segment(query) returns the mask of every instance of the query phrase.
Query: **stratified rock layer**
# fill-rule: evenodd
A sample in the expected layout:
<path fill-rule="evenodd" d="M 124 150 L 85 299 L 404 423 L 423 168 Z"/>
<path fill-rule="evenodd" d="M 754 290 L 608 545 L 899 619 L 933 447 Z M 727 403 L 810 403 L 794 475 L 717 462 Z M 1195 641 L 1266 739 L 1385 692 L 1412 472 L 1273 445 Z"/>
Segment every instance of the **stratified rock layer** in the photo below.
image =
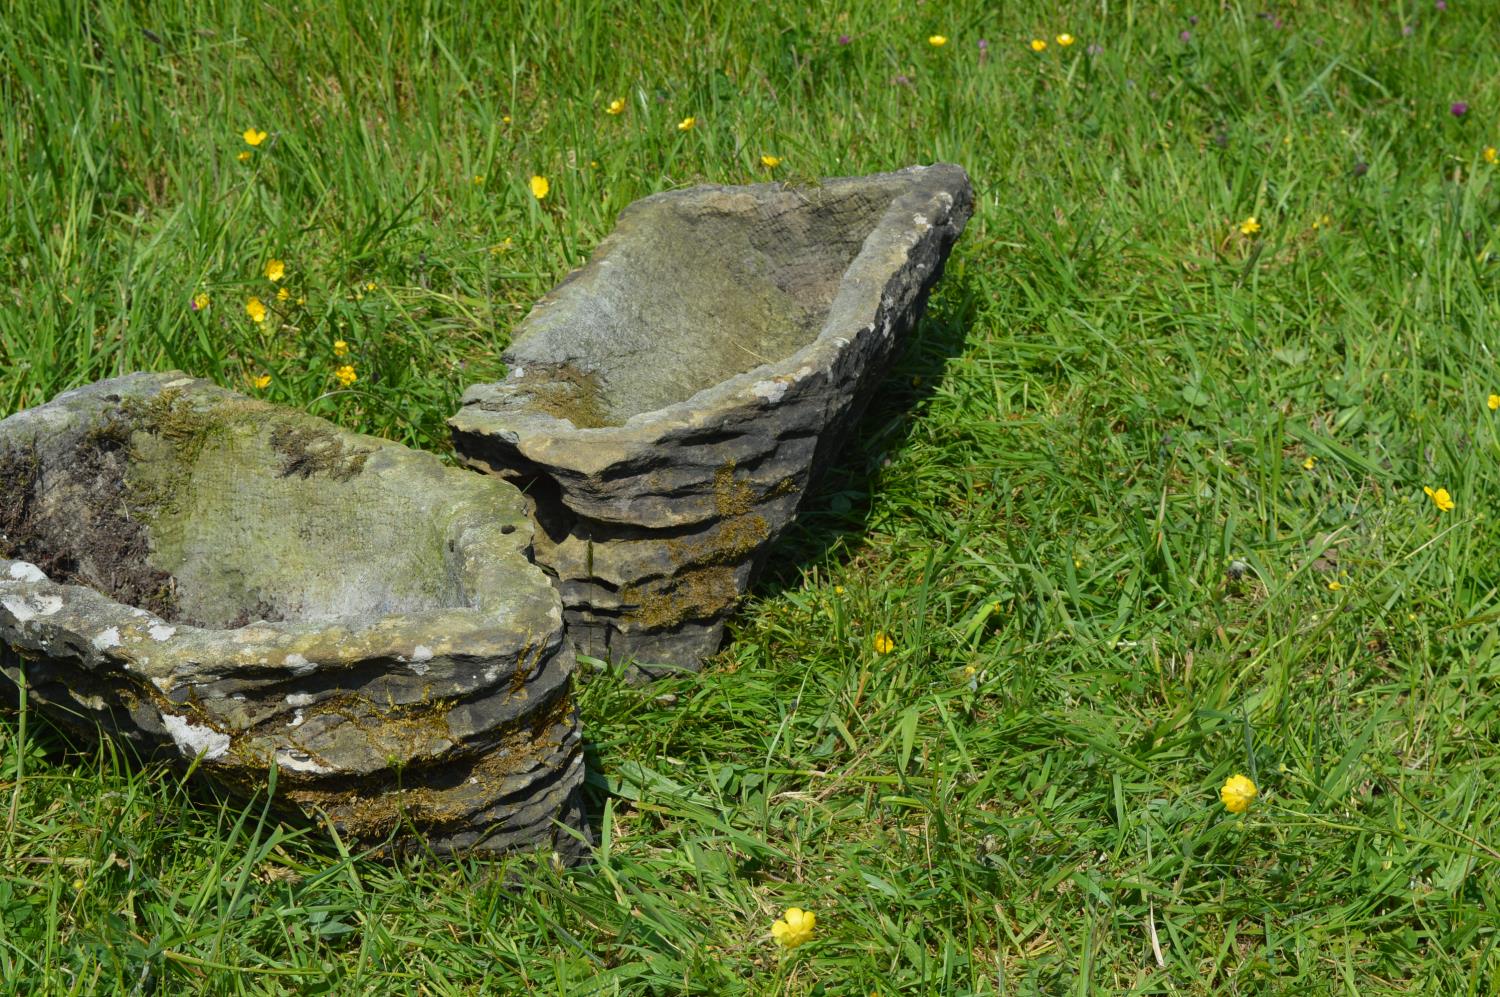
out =
<path fill-rule="evenodd" d="M 0 422 L 0 665 L 48 715 L 88 735 L 103 731 L 149 752 L 164 751 L 241 794 L 262 790 L 275 761 L 280 799 L 331 818 L 346 834 L 375 845 L 399 831 L 398 847 L 495 852 L 542 847 L 572 854 L 574 840 L 557 823 L 578 824 L 582 759 L 558 595 L 527 553 L 533 529 L 520 494 L 504 481 L 446 467 L 436 458 L 176 374 L 136 374 L 88 386 Z"/>
<path fill-rule="evenodd" d="M 537 561 L 556 576 L 573 645 L 594 657 L 637 660 L 648 676 L 664 665 L 693 668 L 719 647 L 726 619 L 760 567 L 769 546 L 793 516 L 812 475 L 837 448 L 913 324 L 972 210 L 972 190 L 962 168 L 938 165 L 805 186 L 702 187 L 648 197 L 627 207 L 588 264 L 544 297 L 515 332 L 506 381 L 471 387 L 450 424 L 457 450 L 472 464 L 520 483 L 535 507 Z"/>

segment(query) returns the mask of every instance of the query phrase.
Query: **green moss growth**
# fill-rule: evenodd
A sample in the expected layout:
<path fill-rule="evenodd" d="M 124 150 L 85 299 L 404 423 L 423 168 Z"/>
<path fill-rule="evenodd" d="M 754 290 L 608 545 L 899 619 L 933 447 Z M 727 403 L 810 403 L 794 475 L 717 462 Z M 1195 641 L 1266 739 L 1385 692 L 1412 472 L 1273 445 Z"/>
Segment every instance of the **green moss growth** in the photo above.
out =
<path fill-rule="evenodd" d="M 305 479 L 320 475 L 339 482 L 349 481 L 362 472 L 371 451 L 354 447 L 346 448 L 338 433 L 327 427 L 290 420 L 283 420 L 274 426 L 268 439 L 280 462 L 278 472 L 281 477 L 299 477 Z"/>
<path fill-rule="evenodd" d="M 733 570 L 753 555 L 770 538 L 770 526 L 762 516 L 751 511 L 757 506 L 757 497 L 751 483 L 735 478 L 735 463 L 731 460 L 716 471 L 714 482 L 715 507 L 722 520 L 703 537 L 695 540 L 667 540 L 669 559 L 675 570 L 670 578 L 643 586 L 630 586 L 621 591 L 623 601 L 636 607 L 626 613 L 625 619 L 652 630 L 673 628 L 690 619 L 710 619 L 730 609 L 738 599 L 738 589 Z"/>
<path fill-rule="evenodd" d="M 526 376 L 520 386 L 527 396 L 531 408 L 560 419 L 566 419 L 578 428 L 598 428 L 618 423 L 610 421 L 603 399 L 602 386 L 595 374 L 582 370 L 571 364 L 540 364 L 532 362 L 526 365 Z"/>

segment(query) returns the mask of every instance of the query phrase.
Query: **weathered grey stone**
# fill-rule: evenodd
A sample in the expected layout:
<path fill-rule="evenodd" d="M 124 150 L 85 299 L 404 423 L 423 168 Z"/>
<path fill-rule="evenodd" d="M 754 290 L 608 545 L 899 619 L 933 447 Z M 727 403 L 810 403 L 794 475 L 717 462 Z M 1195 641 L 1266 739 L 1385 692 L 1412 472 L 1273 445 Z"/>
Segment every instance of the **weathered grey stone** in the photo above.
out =
<path fill-rule="evenodd" d="M 492 851 L 538 846 L 573 852 L 557 821 L 577 823 L 582 760 L 558 595 L 527 555 L 533 529 L 520 494 L 506 482 L 443 465 L 436 457 L 339 429 L 320 419 L 241 396 L 180 374 L 136 374 L 85 387 L 0 422 L 0 642 L 17 653 L 3 667 L 50 716 L 89 735 L 101 730 L 150 752 L 164 751 L 237 792 L 263 789 L 274 759 L 280 797 L 311 813 L 325 813 L 350 836 L 375 843 L 401 829 L 403 846 Z"/>
<path fill-rule="evenodd" d="M 456 447 L 469 463 L 521 483 L 535 505 L 537 558 L 558 580 L 572 643 L 592 656 L 694 668 L 720 645 L 725 620 L 761 565 L 769 546 L 792 518 L 813 472 L 827 462 L 883 375 L 902 337 L 915 323 L 972 208 L 972 190 L 959 166 L 940 165 L 805 186 L 702 187 L 648 197 L 626 208 L 589 263 L 540 300 L 515 333 L 506 381 L 472 387 L 450 423 Z"/>

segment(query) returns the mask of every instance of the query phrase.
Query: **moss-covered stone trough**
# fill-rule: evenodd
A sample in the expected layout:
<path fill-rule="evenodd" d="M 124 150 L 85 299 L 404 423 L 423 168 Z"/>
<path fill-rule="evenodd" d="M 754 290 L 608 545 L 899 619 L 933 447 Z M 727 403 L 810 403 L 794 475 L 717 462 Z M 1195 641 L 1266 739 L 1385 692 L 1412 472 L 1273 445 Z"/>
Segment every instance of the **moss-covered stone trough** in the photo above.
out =
<path fill-rule="evenodd" d="M 922 308 L 972 210 L 973 192 L 962 168 L 942 164 L 807 185 L 708 186 L 651 196 L 628 206 L 589 262 L 542 299 L 514 333 L 505 381 L 472 387 L 450 421 L 457 450 L 473 465 L 519 482 L 534 505 L 537 560 L 557 577 L 574 646 L 599 658 L 637 660 L 649 676 L 658 664 L 692 668 L 719 647 L 726 619 L 760 567 L 771 544 L 791 520 L 812 476 L 841 444 Z"/>
<path fill-rule="evenodd" d="M 490 853 L 541 847 L 572 853 L 582 769 L 579 728 L 570 697 L 571 651 L 564 642 L 559 596 L 528 555 L 533 528 L 518 490 L 498 479 L 444 466 L 436 457 L 340 430 L 321 419 L 243 397 L 180 374 L 138 374 L 93 384 L 0 422 L 0 633 L 5 671 L 47 715 L 90 736 L 102 730 L 152 753 L 163 752 L 241 794 L 264 789 L 272 763 L 278 767 L 278 797 L 368 843 Z"/>

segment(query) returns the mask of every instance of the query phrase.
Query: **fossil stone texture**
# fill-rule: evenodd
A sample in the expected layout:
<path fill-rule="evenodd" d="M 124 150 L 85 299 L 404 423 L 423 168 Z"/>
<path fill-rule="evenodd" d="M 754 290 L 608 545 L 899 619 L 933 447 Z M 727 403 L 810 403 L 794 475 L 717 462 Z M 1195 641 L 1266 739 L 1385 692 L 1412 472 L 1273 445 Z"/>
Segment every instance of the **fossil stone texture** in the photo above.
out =
<path fill-rule="evenodd" d="M 942 164 L 812 185 L 708 186 L 650 196 L 627 207 L 588 263 L 543 297 L 515 332 L 505 381 L 471 387 L 450 423 L 456 448 L 470 464 L 516 481 L 528 493 L 537 523 L 536 558 L 558 580 L 571 641 L 580 651 L 603 659 L 634 659 L 648 677 L 667 667 L 695 668 L 720 645 L 726 619 L 760 567 L 771 544 L 792 518 L 812 475 L 842 442 L 922 308 L 972 210 L 973 192 L 962 168 Z"/>
<path fill-rule="evenodd" d="M 0 422 L 0 657 L 5 671 L 49 716 L 90 736 L 101 730 L 151 753 L 163 751 L 240 794 L 264 789 L 273 760 L 278 768 L 277 800 L 329 816 L 347 835 L 376 845 L 397 832 L 396 848 L 497 852 L 543 847 L 572 855 L 575 841 L 557 823 L 580 826 L 581 744 L 569 687 L 573 652 L 564 644 L 559 600 L 546 575 L 527 556 L 533 528 L 519 492 L 507 482 L 444 466 L 437 458 L 176 374 L 136 374 L 87 386 Z"/>

